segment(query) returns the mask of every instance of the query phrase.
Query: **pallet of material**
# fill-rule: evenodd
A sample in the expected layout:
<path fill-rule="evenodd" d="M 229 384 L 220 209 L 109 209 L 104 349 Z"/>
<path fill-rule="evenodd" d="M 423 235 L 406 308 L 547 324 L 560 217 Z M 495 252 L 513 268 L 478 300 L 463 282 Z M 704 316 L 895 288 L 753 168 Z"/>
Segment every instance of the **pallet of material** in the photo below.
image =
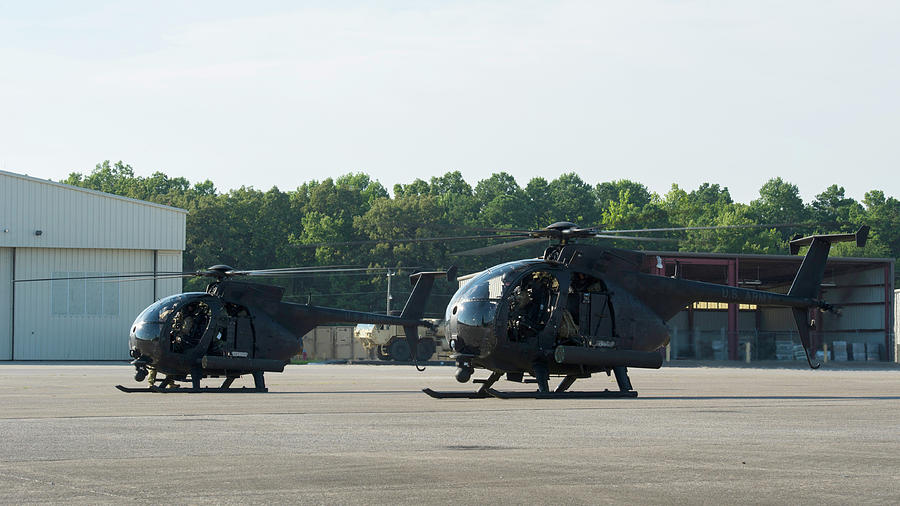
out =
<path fill-rule="evenodd" d="M 795 355 L 794 350 L 794 345 L 792 341 L 784 340 L 776 340 L 775 345 L 775 355 L 777 360 L 793 360 Z"/>
<path fill-rule="evenodd" d="M 841 362 L 848 361 L 847 345 L 846 341 L 833 341 L 832 346 L 833 361 Z"/>
<path fill-rule="evenodd" d="M 865 343 L 853 342 L 851 348 L 851 359 L 854 361 L 866 361 L 866 347 Z"/>
<path fill-rule="evenodd" d="M 881 360 L 880 355 L 881 344 L 877 343 L 866 343 L 866 361 L 877 361 Z"/>

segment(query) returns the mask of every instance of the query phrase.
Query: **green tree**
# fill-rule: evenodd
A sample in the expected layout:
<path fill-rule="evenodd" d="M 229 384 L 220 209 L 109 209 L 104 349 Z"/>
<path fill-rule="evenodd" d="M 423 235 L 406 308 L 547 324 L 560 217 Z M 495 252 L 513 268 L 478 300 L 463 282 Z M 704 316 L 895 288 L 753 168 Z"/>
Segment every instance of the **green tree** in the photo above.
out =
<path fill-rule="evenodd" d="M 669 216 L 669 219 L 673 226 L 706 226 L 715 224 L 718 216 L 730 209 L 734 204 L 727 188 L 721 187 L 717 184 L 702 183 L 699 188 L 688 193 L 674 184 L 663 200 L 663 204 Z"/>
<path fill-rule="evenodd" d="M 459 230 L 461 234 L 468 225 L 475 223 L 478 210 L 472 187 L 465 181 L 459 171 L 451 171 L 442 176 L 431 178 L 429 185 L 429 194 L 436 197 L 440 206 L 443 210 L 443 219 L 451 228 Z"/>
<path fill-rule="evenodd" d="M 478 182 L 474 190 L 474 196 L 480 212 L 478 218 L 482 226 L 508 228 L 518 228 L 525 220 L 526 215 L 523 204 L 526 198 L 525 194 L 512 176 L 505 172 L 500 172 Z"/>
<path fill-rule="evenodd" d="M 411 183 L 407 185 L 399 184 L 395 184 L 393 188 L 395 197 L 404 197 L 428 195 L 430 193 L 430 189 L 428 183 L 421 179 L 417 178 Z"/>
<path fill-rule="evenodd" d="M 599 183 L 594 187 L 594 194 L 598 213 L 604 213 L 612 201 L 618 201 L 623 193 L 627 192 L 629 196 L 630 202 L 639 207 L 642 207 L 649 204 L 652 199 L 652 195 L 643 184 L 624 179 L 615 181 Z"/>
<path fill-rule="evenodd" d="M 851 198 L 845 197 L 845 189 L 837 185 L 831 185 L 824 191 L 816 196 L 815 200 L 810 204 L 810 213 L 812 221 L 826 230 L 836 230 L 852 223 L 852 217 L 861 216 L 863 209 L 862 205 Z"/>
<path fill-rule="evenodd" d="M 76 172 L 71 173 L 63 183 L 82 187 L 113 194 L 131 197 L 135 192 L 136 179 L 132 167 L 119 161 L 112 165 L 107 161 L 98 163 L 90 175 L 86 176 Z"/>
<path fill-rule="evenodd" d="M 565 173 L 550 182 L 547 188 L 554 221 L 568 221 L 577 223 L 583 226 L 590 226 L 599 222 L 600 216 L 595 205 L 595 201 L 591 186 L 586 183 L 575 173 Z"/>
<path fill-rule="evenodd" d="M 627 185 L 623 185 L 617 198 L 608 202 L 602 214 L 602 227 L 609 230 L 635 229 L 664 227 L 669 225 L 668 218 L 665 208 L 657 195 L 638 190 L 637 194 L 633 193 L 634 187 Z"/>
<path fill-rule="evenodd" d="M 809 222 L 809 212 L 799 195 L 799 188 L 795 185 L 784 181 L 779 177 L 768 180 L 760 189 L 760 198 L 750 202 L 749 217 L 758 224 L 800 224 Z M 783 241 L 787 241 L 793 233 L 792 229 L 786 227 L 780 229 Z"/>
<path fill-rule="evenodd" d="M 788 251 L 778 229 L 772 228 L 725 228 L 713 230 L 697 230 L 684 232 L 677 248 L 681 251 L 691 251 L 725 253 L 784 254 Z M 711 223 L 700 223 L 699 226 L 722 226 L 755 225 L 750 208 L 744 204 L 733 204 L 723 208 Z"/>
<path fill-rule="evenodd" d="M 552 204 L 552 199 L 550 195 L 550 186 L 546 179 L 539 177 L 535 177 L 529 181 L 524 190 L 526 200 L 523 207 L 525 208 L 524 227 L 530 229 L 536 229 L 548 226 L 556 221 Z"/>
<path fill-rule="evenodd" d="M 900 201 L 893 197 L 886 197 L 882 190 L 871 190 L 865 194 L 863 201 L 865 211 L 862 221 L 871 227 L 871 239 L 884 245 L 891 256 L 895 258 L 900 257 Z M 850 217 L 857 216 L 854 212 Z"/>

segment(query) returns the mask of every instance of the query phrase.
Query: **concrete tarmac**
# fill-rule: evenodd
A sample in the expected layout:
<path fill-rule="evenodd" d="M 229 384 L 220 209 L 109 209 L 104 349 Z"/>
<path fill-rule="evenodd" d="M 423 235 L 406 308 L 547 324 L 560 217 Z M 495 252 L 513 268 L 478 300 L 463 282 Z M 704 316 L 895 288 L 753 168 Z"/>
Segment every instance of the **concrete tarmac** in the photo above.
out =
<path fill-rule="evenodd" d="M 0 363 L 0 503 L 181 503 L 496 504 L 721 503 L 805 504 L 900 504 L 900 370 L 807 370 L 683 367 L 630 371 L 639 399 L 597 400 L 435 400 L 421 393 L 422 386 L 451 391 L 474 387 L 455 383 L 451 367 L 431 367 L 423 373 L 401 366 L 333 365 L 289 366 L 283 374 L 267 374 L 268 394 L 179 394 L 121 393 L 113 385 L 135 386 L 130 365 L 114 364 L 85 365 Z M 601 376 L 577 382 L 572 390 L 615 389 L 615 381 Z M 500 381 L 497 387 L 520 390 L 533 387 Z"/>

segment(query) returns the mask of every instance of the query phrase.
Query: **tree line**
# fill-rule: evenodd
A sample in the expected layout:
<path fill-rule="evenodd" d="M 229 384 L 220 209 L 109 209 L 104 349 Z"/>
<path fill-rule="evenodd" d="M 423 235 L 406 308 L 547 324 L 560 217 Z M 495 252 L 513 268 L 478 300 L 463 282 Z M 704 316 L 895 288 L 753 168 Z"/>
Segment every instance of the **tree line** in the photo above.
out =
<path fill-rule="evenodd" d="M 391 191 L 362 172 L 303 182 L 295 190 L 283 191 L 275 187 L 265 191 L 246 186 L 221 193 L 210 180 L 195 183 L 157 171 L 149 177 L 136 176 L 131 165 L 103 161 L 88 174 L 73 172 L 63 183 L 186 209 L 186 247 L 183 258 L 185 270 L 196 270 L 220 263 L 241 269 L 323 265 L 360 266 L 397 269 L 403 274 L 418 268 L 445 268 L 455 263 L 462 272 L 473 272 L 506 260 L 539 255 L 545 245 L 522 247 L 486 256 L 457 256 L 452 253 L 491 244 L 480 239 L 393 243 L 388 240 L 483 235 L 494 229 L 536 229 L 561 220 L 610 230 L 673 227 L 764 224 L 800 224 L 794 227 L 703 230 L 663 234 L 679 242 L 640 243 L 618 240 L 607 244 L 630 249 L 697 251 L 732 253 L 786 254 L 788 240 L 796 233 L 852 232 L 862 223 L 871 226 L 870 240 L 864 249 L 847 244 L 834 245 L 833 255 L 900 258 L 900 201 L 878 189 L 867 192 L 861 203 L 845 195 L 845 188 L 832 184 L 809 203 L 803 202 L 797 186 L 778 177 L 769 180 L 759 189 L 759 197 L 746 204 L 734 201 L 726 187 L 707 182 L 690 191 L 674 184 L 664 196 L 650 191 L 643 184 L 625 179 L 589 184 L 574 173 L 565 173 L 552 180 L 535 176 L 523 188 L 509 173 L 497 172 L 471 186 L 457 170 L 426 180 L 394 185 Z M 387 276 L 380 272 L 357 275 L 346 273 L 302 277 L 283 282 L 289 296 L 318 304 L 369 310 L 385 310 Z M 439 311 L 454 288 L 439 288 L 428 310 Z M 399 308 L 411 289 L 395 280 L 391 290 Z M 202 289 L 202 281 L 193 280 L 186 289 Z"/>

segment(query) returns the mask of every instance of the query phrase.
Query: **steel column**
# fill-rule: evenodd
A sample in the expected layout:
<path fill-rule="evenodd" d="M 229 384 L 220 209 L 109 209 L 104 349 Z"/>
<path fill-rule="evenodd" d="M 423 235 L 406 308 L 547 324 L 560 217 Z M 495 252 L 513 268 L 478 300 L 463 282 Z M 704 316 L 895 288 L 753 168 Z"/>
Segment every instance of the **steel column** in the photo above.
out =
<path fill-rule="evenodd" d="M 888 361 L 892 361 L 896 360 L 895 353 L 895 344 L 891 338 L 893 330 L 893 283 L 894 279 L 893 272 L 894 268 L 893 261 L 885 265 L 884 270 L 885 316 L 885 357 Z"/>
<path fill-rule="evenodd" d="M 11 299 L 11 312 L 10 316 L 11 320 L 10 325 L 10 360 L 15 360 L 15 318 L 16 284 L 14 281 L 16 277 L 16 264 L 17 248 L 12 248 L 11 275 L 11 282 L 12 286 L 10 295 Z"/>
<path fill-rule="evenodd" d="M 739 305 L 735 303 L 728 303 L 728 356 L 729 360 L 738 360 L 738 321 Z M 727 285 L 737 287 L 738 269 L 738 259 L 733 259 L 728 261 L 727 274 Z"/>
<path fill-rule="evenodd" d="M 158 299 L 158 291 L 157 287 L 158 279 L 157 277 L 158 273 L 158 250 L 153 250 L 153 267 L 152 265 L 153 273 L 153 302 L 156 302 Z"/>

